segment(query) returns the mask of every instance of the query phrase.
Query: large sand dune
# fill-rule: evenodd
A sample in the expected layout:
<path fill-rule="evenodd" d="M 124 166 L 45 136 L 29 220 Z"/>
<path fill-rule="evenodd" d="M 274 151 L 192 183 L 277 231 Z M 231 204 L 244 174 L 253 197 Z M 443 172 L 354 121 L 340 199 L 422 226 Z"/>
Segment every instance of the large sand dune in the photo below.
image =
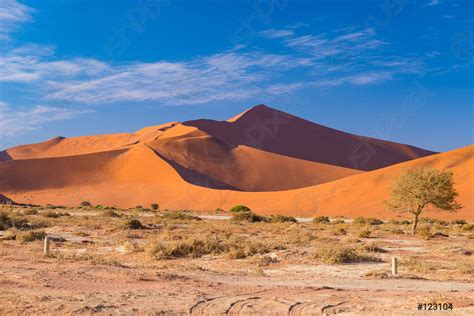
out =
<path fill-rule="evenodd" d="M 93 203 L 126 207 L 159 203 L 162 208 L 207 211 L 219 208 L 227 209 L 236 204 L 245 204 L 260 213 L 287 214 L 299 216 L 331 215 L 391 217 L 397 215 L 385 210 L 383 202 L 388 196 L 391 182 L 406 168 L 421 166 L 431 166 L 453 172 L 463 209 L 456 214 L 441 214 L 440 217 L 473 219 L 473 146 L 400 163 L 372 171 L 365 172 L 342 166 L 344 159 L 338 159 L 338 141 L 351 135 L 321 127 L 316 127 L 332 137 L 329 131 L 334 131 L 337 136 L 325 142 L 320 139 L 300 138 L 292 143 L 305 143 L 312 149 L 314 144 L 321 146 L 320 150 L 306 151 L 313 154 L 314 160 L 301 159 L 305 154 L 284 155 L 280 150 L 284 144 L 269 141 L 274 150 L 268 150 L 230 139 L 200 124 L 188 123 L 173 123 L 146 128 L 134 134 L 110 135 L 71 139 L 58 139 L 44 143 L 14 148 L 6 151 L 10 155 L 10 160 L 0 161 L 0 192 L 20 203 L 77 205 L 86 200 Z M 372 159 L 383 165 L 393 161 L 392 152 L 396 152 L 395 157 L 406 159 L 431 153 L 412 147 L 375 140 L 370 140 L 377 150 Z M 236 124 L 255 110 L 251 110 L 227 122 L 218 122 L 210 124 Z M 336 158 L 331 163 L 316 161 L 317 157 L 328 157 L 332 155 Z M 297 146 L 288 145 L 288 153 L 297 152 Z M 97 140 L 89 146 L 86 140 Z M 267 107 L 256 107 L 271 112 Z M 387 155 L 389 162 L 383 160 Z"/>

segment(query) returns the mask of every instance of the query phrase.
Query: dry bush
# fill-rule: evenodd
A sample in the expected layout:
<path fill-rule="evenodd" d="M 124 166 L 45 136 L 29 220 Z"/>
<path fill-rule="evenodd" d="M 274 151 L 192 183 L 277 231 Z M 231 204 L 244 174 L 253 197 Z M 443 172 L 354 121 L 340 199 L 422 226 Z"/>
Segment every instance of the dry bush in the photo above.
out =
<path fill-rule="evenodd" d="M 24 210 L 23 210 L 22 214 L 27 216 L 31 215 L 35 215 L 38 214 L 38 209 L 36 208 L 28 208 Z"/>
<path fill-rule="evenodd" d="M 47 210 L 49 211 L 46 211 L 41 214 L 43 217 L 50 218 L 58 218 L 64 216 L 70 216 L 70 214 L 66 212 L 56 212 L 51 210 Z"/>
<path fill-rule="evenodd" d="M 233 237 L 228 239 L 223 238 L 219 235 L 208 235 L 206 236 L 190 237 L 181 240 L 168 242 L 154 242 L 146 247 L 146 252 L 157 260 L 181 258 L 199 258 L 205 255 L 218 255 L 226 253 L 229 258 L 234 259 L 240 259 L 259 254 L 263 254 L 271 251 L 269 245 L 262 242 L 257 242 L 244 238 Z"/>
<path fill-rule="evenodd" d="M 15 240 L 18 233 L 18 230 L 14 228 L 11 228 L 4 232 L 3 236 L 2 234 L 2 239 L 5 240 Z"/>
<path fill-rule="evenodd" d="M 297 221 L 294 217 L 282 215 L 278 215 L 274 216 L 273 215 L 269 217 L 268 220 L 271 223 L 286 223 L 288 222 L 293 223 L 297 223 Z"/>
<path fill-rule="evenodd" d="M 345 222 L 345 220 L 341 219 L 336 219 L 332 221 L 331 220 L 331 224 L 336 224 L 334 225 L 339 224 L 344 224 Z"/>
<path fill-rule="evenodd" d="M 424 273 L 428 273 L 440 269 L 440 265 L 426 260 L 416 256 L 409 256 L 406 258 L 401 260 L 400 263 L 400 267 L 404 267 L 410 271 L 415 272 Z"/>
<path fill-rule="evenodd" d="M 13 214 L 13 212 L 9 210 L 8 211 L 2 210 L 0 213 L 0 230 L 6 230 L 10 228 L 22 229 L 26 229 L 30 228 L 30 226 L 25 218 L 17 216 L 18 215 Z"/>
<path fill-rule="evenodd" d="M 363 250 L 368 252 L 377 253 L 386 253 L 387 251 L 380 247 L 375 243 L 370 243 L 362 246 Z"/>
<path fill-rule="evenodd" d="M 121 217 L 121 215 L 113 210 L 114 209 L 105 209 L 102 211 L 102 215 L 106 217 L 112 217 L 116 218 Z"/>
<path fill-rule="evenodd" d="M 267 219 L 264 217 L 251 212 L 239 212 L 233 214 L 232 220 L 236 222 L 252 222 L 250 223 L 259 222 L 265 222 Z"/>
<path fill-rule="evenodd" d="M 169 220 L 193 220 L 200 221 L 201 219 L 200 217 L 189 214 L 185 211 L 166 211 L 162 216 L 162 218 Z"/>
<path fill-rule="evenodd" d="M 353 224 L 364 225 L 380 225 L 384 223 L 382 220 L 374 218 L 370 218 L 358 217 L 354 219 Z"/>
<path fill-rule="evenodd" d="M 369 230 L 363 230 L 359 232 L 358 235 L 359 238 L 369 238 L 371 235 L 371 231 Z"/>
<path fill-rule="evenodd" d="M 318 216 L 320 217 L 315 217 L 313 220 L 314 223 L 330 223 L 330 220 L 328 216 Z"/>
<path fill-rule="evenodd" d="M 424 238 L 428 239 L 432 237 L 431 230 L 432 229 L 428 226 L 423 226 L 419 228 L 418 227 L 417 234 L 418 235 Z"/>
<path fill-rule="evenodd" d="M 329 264 L 335 264 L 357 262 L 377 262 L 381 259 L 366 254 L 359 250 L 353 247 L 346 246 L 342 246 L 338 244 L 328 244 L 317 247 L 314 252 L 314 257 L 320 260 L 324 263 Z"/>
<path fill-rule="evenodd" d="M 463 274 L 474 275 L 474 264 L 471 260 L 471 262 L 465 261 L 459 261 L 455 263 L 455 269 L 459 271 L 459 272 Z"/>
<path fill-rule="evenodd" d="M 343 235 L 346 235 L 347 233 L 347 232 L 344 228 L 340 227 L 333 229 L 332 233 L 335 235 L 339 236 Z"/>
<path fill-rule="evenodd" d="M 126 229 L 130 229 L 134 230 L 143 229 L 144 227 L 141 222 L 137 219 L 129 219 L 131 220 L 127 220 L 124 224 L 124 228 Z"/>
<path fill-rule="evenodd" d="M 43 231 L 19 231 L 16 235 L 16 240 L 17 240 L 23 243 L 30 242 L 43 239 L 46 237 L 46 233 Z"/>

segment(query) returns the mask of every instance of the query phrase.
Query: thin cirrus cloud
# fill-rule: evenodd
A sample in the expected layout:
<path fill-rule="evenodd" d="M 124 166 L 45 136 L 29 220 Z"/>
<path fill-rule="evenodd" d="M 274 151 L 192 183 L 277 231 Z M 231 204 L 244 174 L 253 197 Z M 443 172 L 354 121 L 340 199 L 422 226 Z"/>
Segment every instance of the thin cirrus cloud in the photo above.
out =
<path fill-rule="evenodd" d="M 73 118 L 78 115 L 90 112 L 90 110 L 66 108 L 67 107 L 58 107 L 39 105 L 21 110 L 15 110 L 5 102 L 0 102 L 0 140 L 5 141 L 6 138 L 12 137 L 20 133 L 28 132 L 39 128 L 46 123 L 56 121 L 60 121 Z"/>
<path fill-rule="evenodd" d="M 419 59 L 383 55 L 382 50 L 390 44 L 377 39 L 375 30 L 369 28 L 363 29 L 346 28 L 318 34 L 300 34 L 308 28 L 288 27 L 283 29 L 271 29 L 258 32 L 263 40 L 273 41 L 282 48 L 278 54 L 245 47 L 237 47 L 223 52 L 182 61 L 124 62 L 111 65 L 99 60 L 78 57 L 72 59 L 60 60 L 55 57 L 54 47 L 34 43 L 10 49 L 0 56 L 0 82 L 26 86 L 41 94 L 42 101 L 46 106 L 33 108 L 29 111 L 2 110 L 3 117 L 9 112 L 12 117 L 20 118 L 26 115 L 34 115 L 37 122 L 46 122 L 39 117 L 48 115 L 58 119 L 78 115 L 77 110 L 66 113 L 63 107 L 56 105 L 77 103 L 87 105 L 134 101 L 155 101 L 170 105 L 181 105 L 204 104 L 217 101 L 248 100 L 260 97 L 278 95 L 305 88 L 328 88 L 346 84 L 361 85 L 378 84 L 404 74 L 423 72 L 423 61 Z M 0 23 L 16 21 L 30 22 L 33 10 L 12 0 L 7 0 L 8 6 L 0 5 Z M 299 72 L 297 76 L 291 74 L 295 71 Z"/>
<path fill-rule="evenodd" d="M 383 56 L 377 52 L 388 44 L 377 39 L 374 29 L 355 30 L 351 29 L 342 29 L 331 35 L 326 34 L 312 35 L 295 35 L 293 31 L 271 29 L 259 33 L 264 38 L 280 42 L 289 51 L 284 54 L 273 54 L 262 51 L 245 51 L 245 48 L 234 49 L 223 53 L 200 57 L 189 61 L 177 62 L 160 61 L 153 63 L 137 63 L 120 66 L 109 67 L 97 76 L 86 79 L 76 79 L 51 82 L 54 91 L 45 96 L 49 100 L 65 100 L 89 104 L 128 101 L 158 101 L 170 105 L 181 105 L 202 104 L 218 101 L 242 100 L 269 95 L 277 95 L 304 88 L 328 88 L 346 84 L 361 85 L 378 84 L 402 74 L 422 73 L 423 69 L 423 61 L 418 58 L 409 58 L 394 56 Z M 287 74 L 296 69 L 302 70 L 303 77 L 293 78 Z"/>
<path fill-rule="evenodd" d="M 0 3 L 0 40 L 4 40 L 8 39 L 11 33 L 32 20 L 32 14 L 35 10 L 14 0 L 2 0 Z"/>

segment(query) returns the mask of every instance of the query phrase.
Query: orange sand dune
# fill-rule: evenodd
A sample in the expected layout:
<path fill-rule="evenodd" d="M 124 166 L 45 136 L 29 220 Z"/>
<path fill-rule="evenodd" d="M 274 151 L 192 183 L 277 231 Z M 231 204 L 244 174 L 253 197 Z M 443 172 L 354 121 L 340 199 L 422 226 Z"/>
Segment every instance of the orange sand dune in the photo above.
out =
<path fill-rule="evenodd" d="M 289 214 L 299 216 L 330 215 L 392 217 L 396 215 L 384 209 L 383 201 L 388 198 L 390 184 L 404 169 L 417 166 L 432 166 L 454 172 L 457 190 L 464 208 L 456 214 L 431 214 L 438 217 L 474 219 L 472 167 L 473 163 L 473 146 L 435 155 L 415 147 L 370 139 L 362 144 L 359 137 L 320 126 L 263 106 L 258 106 L 226 122 L 204 121 L 165 124 L 146 128 L 136 133 L 72 138 L 58 138 L 39 144 L 16 147 L 3 152 L 0 162 L 0 192 L 20 203 L 74 205 L 86 200 L 93 203 L 126 207 L 159 203 L 162 208 L 208 211 L 218 208 L 228 209 L 237 204 L 245 204 L 257 212 L 267 214 Z M 260 134 L 260 144 L 247 142 L 249 135 L 256 136 L 252 121 L 263 122 L 268 114 L 286 118 L 285 123 L 273 128 L 273 134 Z M 365 151 L 356 151 L 357 155 L 352 157 L 359 163 L 364 162 L 358 169 L 373 168 L 426 155 L 431 155 L 368 172 L 363 172 L 343 166 L 352 164 L 349 148 L 356 145 L 371 149 L 369 157 Z"/>
<path fill-rule="evenodd" d="M 205 119 L 183 122 L 183 125 L 197 128 L 227 144 L 234 145 L 243 145 L 286 156 L 353 169 L 369 171 L 410 160 L 434 154 L 434 152 L 406 145 L 354 135 L 336 130 L 310 122 L 289 114 L 260 104 L 224 122 Z"/>
<path fill-rule="evenodd" d="M 71 138 L 57 137 L 48 141 L 36 144 L 20 146 L 8 149 L 4 153 L 12 160 L 58 157 L 62 157 L 87 154 L 92 153 L 118 149 L 132 144 L 138 141 L 139 139 L 136 135 L 127 133 L 121 134 L 101 135 L 93 136 L 75 137 Z"/>
<path fill-rule="evenodd" d="M 233 146 L 225 143 L 216 138 L 198 130 L 192 130 L 184 134 L 178 134 L 173 130 L 169 131 L 178 136 L 170 137 L 166 134 L 154 141 L 146 144 L 168 159 L 188 170 L 193 170 L 198 173 L 207 175 L 211 178 L 228 185 L 232 188 L 243 191 L 275 191 L 299 188 L 322 183 L 361 173 L 361 171 L 293 158 L 267 152 L 243 145 Z M 196 183 L 191 178 L 187 182 Z"/>
<path fill-rule="evenodd" d="M 448 213 L 432 213 L 428 216 L 451 219 L 460 218 L 474 220 L 473 186 L 474 146 L 436 155 L 323 184 L 306 188 L 274 192 L 245 192 L 211 189 L 193 185 L 183 180 L 177 171 L 145 145 L 141 145 L 121 153 L 107 162 L 108 178 L 102 182 L 85 177 L 82 185 L 65 186 L 58 188 L 10 192 L 8 186 L 0 186 L 0 190 L 18 202 L 27 203 L 78 205 L 83 199 L 98 204 L 113 205 L 123 207 L 159 203 L 162 208 L 177 209 L 191 209 L 199 211 L 209 211 L 219 207 L 227 209 L 237 204 L 245 204 L 257 212 L 265 214 L 286 214 L 309 217 L 320 215 L 342 215 L 351 217 L 362 216 L 371 216 L 383 218 L 395 217 L 398 215 L 385 209 L 383 201 L 388 198 L 390 184 L 405 168 L 427 166 L 453 171 L 455 176 L 456 188 L 460 194 L 459 200 L 465 208 L 454 214 Z"/>

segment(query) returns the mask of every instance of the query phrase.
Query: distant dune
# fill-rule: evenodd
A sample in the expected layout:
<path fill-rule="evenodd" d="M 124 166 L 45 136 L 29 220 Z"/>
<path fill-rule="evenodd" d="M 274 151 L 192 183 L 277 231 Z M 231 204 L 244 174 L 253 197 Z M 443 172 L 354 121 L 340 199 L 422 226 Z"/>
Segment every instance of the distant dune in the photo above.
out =
<path fill-rule="evenodd" d="M 11 148 L 0 154 L 0 192 L 21 203 L 75 205 L 86 200 L 93 203 L 126 207 L 159 203 L 162 208 L 207 211 L 219 208 L 227 209 L 236 204 L 245 204 L 260 213 L 279 213 L 299 216 L 332 215 L 394 217 L 392 213 L 386 211 L 382 202 L 388 197 L 390 184 L 405 168 L 429 165 L 454 172 L 456 184 L 464 209 L 457 214 L 445 214 L 440 216 L 454 218 L 474 218 L 472 195 L 473 146 L 440 154 L 410 146 L 352 135 L 315 124 L 264 106 L 257 106 L 225 122 L 202 120 L 181 123 L 175 122 L 145 128 L 136 133 L 68 138 L 58 138 L 42 143 Z"/>

